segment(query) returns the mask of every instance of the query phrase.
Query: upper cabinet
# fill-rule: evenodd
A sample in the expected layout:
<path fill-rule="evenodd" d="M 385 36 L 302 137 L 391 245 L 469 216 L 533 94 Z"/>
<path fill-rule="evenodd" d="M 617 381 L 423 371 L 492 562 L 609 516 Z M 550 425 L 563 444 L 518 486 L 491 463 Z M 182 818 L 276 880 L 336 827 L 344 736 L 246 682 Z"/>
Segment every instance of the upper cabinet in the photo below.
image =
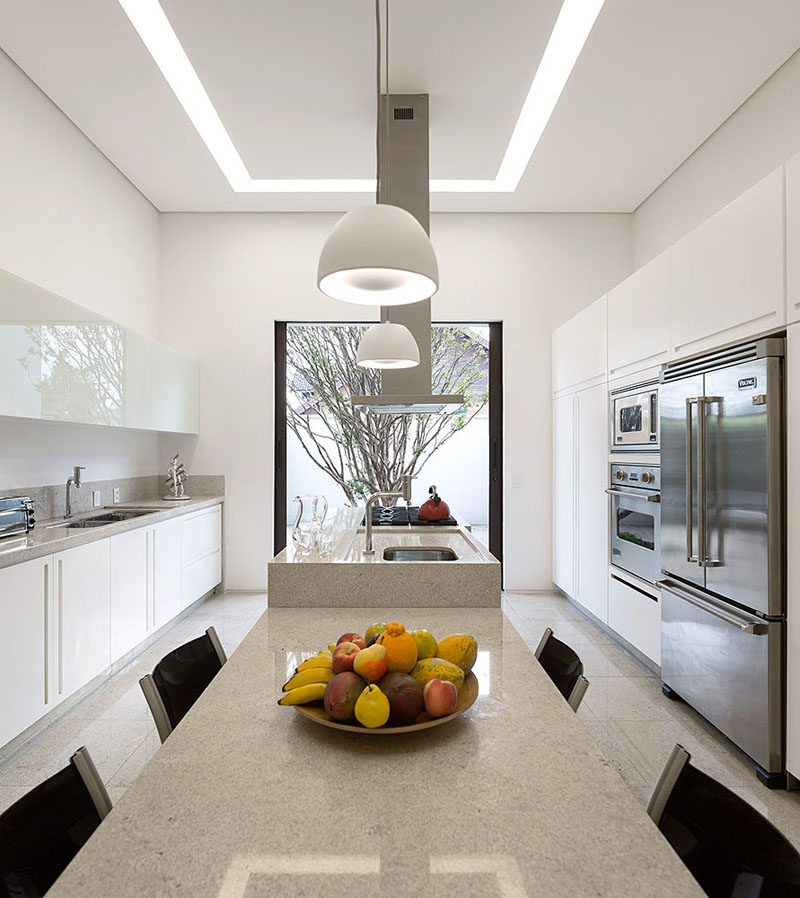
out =
<path fill-rule="evenodd" d="M 786 165 L 786 253 L 787 289 L 787 321 L 790 323 L 800 321 L 800 154 L 791 159 Z"/>
<path fill-rule="evenodd" d="M 672 358 L 688 355 L 753 335 L 785 324 L 783 170 L 778 169 L 699 226 L 671 248 L 671 312 L 670 333 Z"/>
<path fill-rule="evenodd" d="M 0 272 L 0 415 L 193 434 L 198 431 L 198 367 L 196 361 L 5 272 Z"/>
<path fill-rule="evenodd" d="M 608 362 L 610 379 L 667 362 L 669 356 L 670 278 L 670 252 L 667 251 L 638 270 L 608 294 Z"/>
<path fill-rule="evenodd" d="M 552 344 L 553 360 L 553 391 L 558 392 L 565 389 L 581 386 L 590 386 L 607 378 L 607 297 L 603 296 L 575 316 L 554 332 Z"/>

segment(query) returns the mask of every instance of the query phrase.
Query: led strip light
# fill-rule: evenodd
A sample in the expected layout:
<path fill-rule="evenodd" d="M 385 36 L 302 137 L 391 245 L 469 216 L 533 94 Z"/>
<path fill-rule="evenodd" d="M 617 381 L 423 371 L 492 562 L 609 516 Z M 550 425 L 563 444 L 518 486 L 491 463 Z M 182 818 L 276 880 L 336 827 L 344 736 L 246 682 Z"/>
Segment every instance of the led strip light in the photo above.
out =
<path fill-rule="evenodd" d="M 233 190 L 238 193 L 370 193 L 375 191 L 375 179 L 272 179 L 252 178 L 195 71 L 158 0 L 118 0 L 162 74 Z M 475 192 L 479 193 L 512 192 L 516 190 L 603 5 L 606 0 L 564 0 L 553 30 L 518 117 L 495 179 L 430 179 L 430 192 L 445 193 Z"/>

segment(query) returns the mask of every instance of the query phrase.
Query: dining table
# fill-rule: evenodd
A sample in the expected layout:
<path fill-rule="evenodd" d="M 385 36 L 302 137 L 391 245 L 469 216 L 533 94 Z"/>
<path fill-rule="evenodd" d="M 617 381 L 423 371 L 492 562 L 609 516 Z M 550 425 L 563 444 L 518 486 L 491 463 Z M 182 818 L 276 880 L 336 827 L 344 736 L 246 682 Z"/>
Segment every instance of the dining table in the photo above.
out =
<path fill-rule="evenodd" d="M 581 898 L 675 898 L 704 894 L 500 608 L 280 608 L 268 608 L 186 715 L 54 885 L 48 898 L 131 898 L 177 896 L 226 898 L 419 896 Z M 278 702 L 282 686 L 298 664 L 347 633 L 363 633 L 372 623 L 391 620 L 429 631 L 438 639 L 459 632 L 476 637 L 478 698 L 465 713 L 438 726 L 407 733 L 331 729 Z"/>

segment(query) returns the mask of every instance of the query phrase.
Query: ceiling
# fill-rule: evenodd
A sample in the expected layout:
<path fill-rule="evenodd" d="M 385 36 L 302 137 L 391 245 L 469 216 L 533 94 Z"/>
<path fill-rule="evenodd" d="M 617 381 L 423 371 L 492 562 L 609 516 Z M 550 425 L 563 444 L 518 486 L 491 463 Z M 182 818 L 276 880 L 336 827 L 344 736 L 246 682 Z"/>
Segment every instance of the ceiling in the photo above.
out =
<path fill-rule="evenodd" d="M 800 46 L 800 3 L 793 0 L 607 0 L 517 190 L 513 193 L 434 193 L 433 210 L 631 212 Z M 371 0 L 161 0 L 162 6 L 241 157 L 253 178 L 368 178 L 374 176 L 375 53 L 374 6 Z M 365 202 L 365 194 L 234 193 L 116 0 L 24 0 L 0 0 L 0 46 L 160 211 L 343 210 Z M 391 5 L 390 86 L 393 93 L 429 93 L 431 178 L 494 178 L 561 5 L 560 0 L 406 0 Z"/>

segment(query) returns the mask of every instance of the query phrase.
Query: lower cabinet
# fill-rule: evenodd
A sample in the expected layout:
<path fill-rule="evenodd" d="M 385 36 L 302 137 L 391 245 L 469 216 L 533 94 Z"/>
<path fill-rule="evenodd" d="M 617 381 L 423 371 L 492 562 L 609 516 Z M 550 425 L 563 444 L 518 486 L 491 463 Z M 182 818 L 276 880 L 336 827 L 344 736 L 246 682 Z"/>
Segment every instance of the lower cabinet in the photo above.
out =
<path fill-rule="evenodd" d="M 141 528 L 113 536 L 109 539 L 111 559 L 110 569 L 111 583 L 110 639 L 111 663 L 117 660 L 137 645 L 146 637 L 150 627 L 150 606 L 151 580 L 149 559 L 150 551 L 150 528 Z"/>
<path fill-rule="evenodd" d="M 50 633 L 53 609 L 52 592 L 52 556 L 30 561 L 0 570 L 0 618 L 3 623 L 0 639 L 0 692 L 2 696 L 0 719 L 0 745 L 4 745 L 46 713 L 53 699 L 51 682 L 52 646 Z"/>
<path fill-rule="evenodd" d="M 660 665 L 661 661 L 661 623 L 659 599 L 611 574 L 608 579 L 608 623 L 611 628 L 653 662 Z"/>
<path fill-rule="evenodd" d="M 220 583 L 222 577 L 221 556 L 222 541 L 221 526 L 221 510 L 218 505 L 181 518 L 181 556 L 182 560 L 181 581 L 181 604 L 183 609 L 207 593 Z"/>
<path fill-rule="evenodd" d="M 175 617 L 182 610 L 181 593 L 181 538 L 182 526 L 180 518 L 174 518 L 155 525 L 149 529 L 151 541 L 152 575 L 152 621 L 156 629 Z"/>
<path fill-rule="evenodd" d="M 216 506 L 148 526 L 144 526 L 37 559 L 0 569 L 0 748 L 139 644 L 152 632 L 177 616 L 183 608 L 210 591 L 221 582 L 221 509 Z"/>
<path fill-rule="evenodd" d="M 53 555 L 56 634 L 56 695 L 58 699 L 66 698 L 110 666 L 110 540 L 103 539 Z"/>

